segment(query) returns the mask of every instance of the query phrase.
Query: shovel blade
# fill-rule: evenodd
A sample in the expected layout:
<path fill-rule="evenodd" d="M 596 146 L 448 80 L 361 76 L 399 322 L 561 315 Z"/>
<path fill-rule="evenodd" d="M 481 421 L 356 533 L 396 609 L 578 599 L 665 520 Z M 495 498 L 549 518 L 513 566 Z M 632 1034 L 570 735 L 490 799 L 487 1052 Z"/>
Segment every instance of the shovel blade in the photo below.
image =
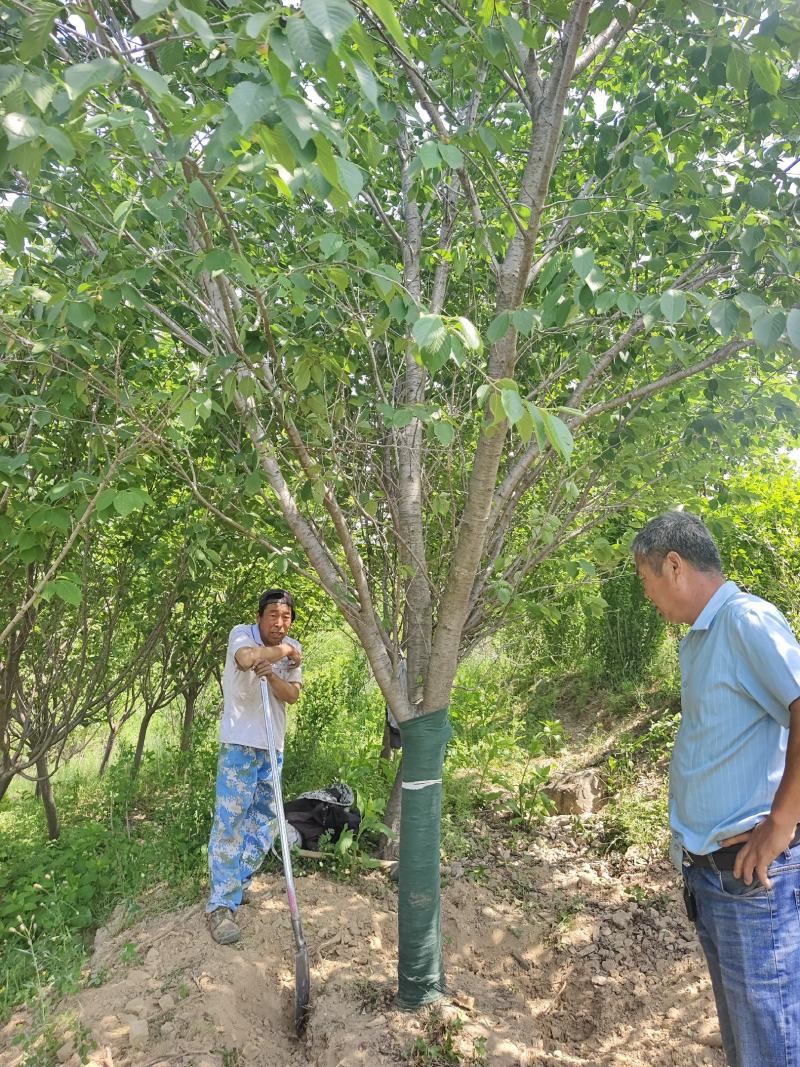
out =
<path fill-rule="evenodd" d="M 305 1030 L 308 1018 L 310 994 L 310 973 L 309 960 L 307 948 L 303 948 L 295 953 L 295 994 L 294 1017 L 296 1033 L 300 1036 Z"/>

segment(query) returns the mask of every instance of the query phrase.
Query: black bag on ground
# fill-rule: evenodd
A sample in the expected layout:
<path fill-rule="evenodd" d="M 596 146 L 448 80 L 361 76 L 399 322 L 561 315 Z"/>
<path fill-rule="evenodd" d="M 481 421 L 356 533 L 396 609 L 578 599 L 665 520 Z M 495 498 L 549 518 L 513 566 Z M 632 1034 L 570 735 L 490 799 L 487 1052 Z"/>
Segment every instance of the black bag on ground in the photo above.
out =
<path fill-rule="evenodd" d="M 337 841 L 343 830 L 348 828 L 357 832 L 361 819 L 359 812 L 350 810 L 355 798 L 352 789 L 344 783 L 335 782 L 324 789 L 307 792 L 285 803 L 284 808 L 286 820 L 300 835 L 302 848 L 310 850 L 318 850 L 320 838 L 324 833 L 329 833 L 331 842 Z"/>

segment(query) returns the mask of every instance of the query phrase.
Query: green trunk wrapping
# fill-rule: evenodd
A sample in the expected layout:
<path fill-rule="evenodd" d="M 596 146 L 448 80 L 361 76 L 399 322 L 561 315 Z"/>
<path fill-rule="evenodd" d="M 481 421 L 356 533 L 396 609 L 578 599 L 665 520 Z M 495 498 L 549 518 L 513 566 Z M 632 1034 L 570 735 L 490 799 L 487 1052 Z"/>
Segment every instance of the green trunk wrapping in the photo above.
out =
<path fill-rule="evenodd" d="M 397 1003 L 404 1008 L 417 1008 L 440 998 L 446 990 L 442 953 L 440 909 L 440 844 L 442 785 L 438 784 L 418 789 L 403 788 L 402 796 L 399 871 L 399 950 Z M 452 734 L 447 707 L 433 713 L 399 724 L 402 740 L 402 771 L 404 784 L 441 779 L 445 747 Z"/>

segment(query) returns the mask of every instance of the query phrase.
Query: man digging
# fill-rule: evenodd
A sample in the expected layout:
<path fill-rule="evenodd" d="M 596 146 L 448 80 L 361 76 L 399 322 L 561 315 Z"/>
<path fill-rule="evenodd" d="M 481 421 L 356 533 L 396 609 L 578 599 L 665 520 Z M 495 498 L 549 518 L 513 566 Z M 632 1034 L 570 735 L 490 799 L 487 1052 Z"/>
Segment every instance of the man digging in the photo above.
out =
<path fill-rule="evenodd" d="M 301 645 L 287 635 L 296 616 L 293 596 L 284 589 L 270 589 L 259 599 L 257 623 L 236 625 L 230 632 L 223 677 L 223 713 L 219 735 L 220 747 L 216 784 L 215 814 L 208 849 L 210 892 L 205 911 L 211 937 L 220 944 L 231 945 L 240 939 L 240 930 L 234 919 L 237 908 L 248 900 L 248 885 L 272 845 L 275 816 L 273 787 L 259 679 L 265 678 L 270 687 L 278 765 L 280 769 L 286 726 L 286 706 L 298 700 L 302 683 Z"/>

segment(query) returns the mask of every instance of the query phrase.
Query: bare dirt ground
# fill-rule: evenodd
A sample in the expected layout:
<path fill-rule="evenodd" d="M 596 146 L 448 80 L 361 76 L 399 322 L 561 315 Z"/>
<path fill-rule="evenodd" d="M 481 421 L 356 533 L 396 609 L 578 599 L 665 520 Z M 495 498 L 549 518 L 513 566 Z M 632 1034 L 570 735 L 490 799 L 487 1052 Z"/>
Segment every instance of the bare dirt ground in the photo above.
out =
<path fill-rule="evenodd" d="M 292 1030 L 293 948 L 281 876 L 267 874 L 254 881 L 255 899 L 238 913 L 244 936 L 237 947 L 219 947 L 208 936 L 200 904 L 153 917 L 126 928 L 120 914 L 96 936 L 91 985 L 61 1005 L 58 1061 L 74 1067 L 88 1060 L 104 1067 L 368 1067 L 393 1064 L 489 1064 L 498 1067 L 723 1067 L 723 1060 L 708 980 L 698 946 L 679 902 L 676 876 L 665 861 L 647 864 L 633 857 L 613 862 L 586 848 L 571 819 L 557 816 L 535 830 L 519 852 L 496 844 L 479 863 L 455 864 L 444 872 L 443 925 L 450 998 L 416 1015 L 393 1009 L 391 999 L 396 963 L 396 888 L 384 874 L 369 874 L 352 883 L 337 881 L 318 871 L 298 876 L 298 893 L 312 964 L 312 1005 L 307 1034 L 299 1041 Z M 19 1012 L 0 1033 L 0 1067 L 16 1067 L 26 1061 L 16 1038 L 30 1025 L 26 1012 Z"/>

